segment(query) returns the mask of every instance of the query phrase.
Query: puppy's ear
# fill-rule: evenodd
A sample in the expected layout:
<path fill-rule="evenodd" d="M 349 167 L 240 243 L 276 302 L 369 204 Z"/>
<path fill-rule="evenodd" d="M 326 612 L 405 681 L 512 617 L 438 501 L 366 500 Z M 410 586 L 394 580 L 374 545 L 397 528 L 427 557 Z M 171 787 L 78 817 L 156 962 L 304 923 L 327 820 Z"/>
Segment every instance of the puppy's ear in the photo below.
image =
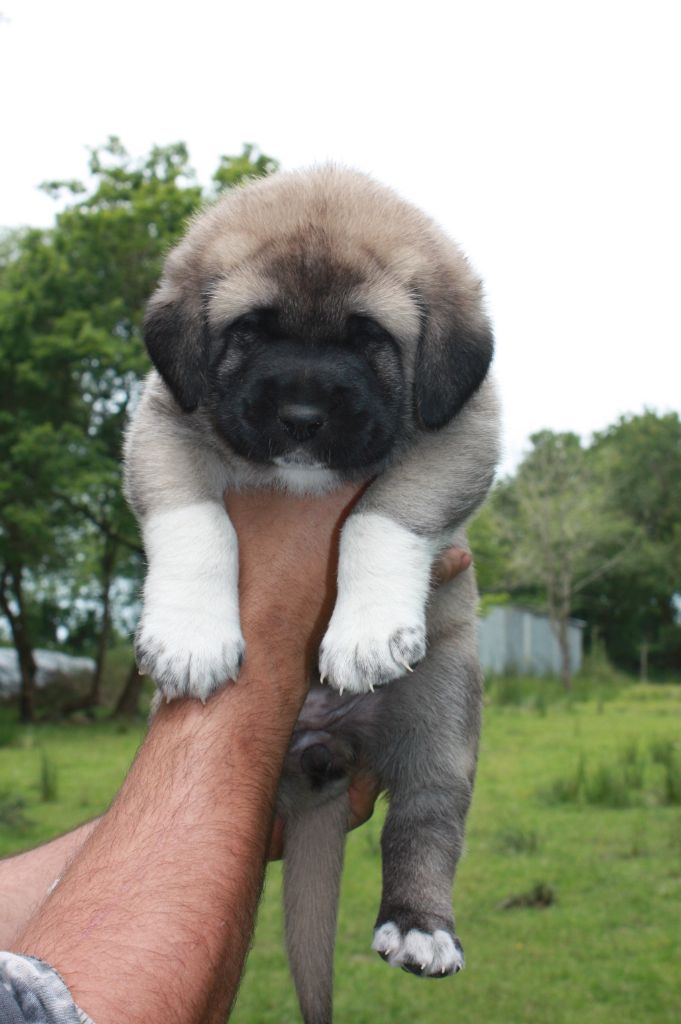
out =
<path fill-rule="evenodd" d="M 484 380 L 492 359 L 494 343 L 491 326 L 481 307 L 479 290 L 476 286 L 474 296 L 468 289 L 466 294 L 457 296 L 455 290 L 444 298 L 440 296 L 432 301 L 422 300 L 422 330 L 416 356 L 414 382 L 414 399 L 417 418 L 427 430 L 438 430 L 455 416 Z"/>
<path fill-rule="evenodd" d="M 197 408 L 206 384 L 208 355 L 208 331 L 201 297 L 183 295 L 178 288 L 162 284 L 149 301 L 144 318 L 144 340 L 152 362 L 184 412 L 192 412 Z"/>

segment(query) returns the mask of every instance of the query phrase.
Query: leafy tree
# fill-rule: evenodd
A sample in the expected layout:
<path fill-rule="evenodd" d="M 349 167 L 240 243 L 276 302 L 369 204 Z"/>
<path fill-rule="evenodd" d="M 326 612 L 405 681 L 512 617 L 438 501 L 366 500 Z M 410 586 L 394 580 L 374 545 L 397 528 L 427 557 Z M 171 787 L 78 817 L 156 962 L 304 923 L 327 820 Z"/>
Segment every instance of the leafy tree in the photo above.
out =
<path fill-rule="evenodd" d="M 627 541 L 631 536 L 631 529 L 625 520 L 614 515 L 608 503 L 605 489 L 578 437 L 573 434 L 544 431 L 531 436 L 532 448 L 520 466 L 516 476 L 498 489 L 493 496 L 492 514 L 496 520 L 496 528 L 506 555 L 506 583 L 514 590 L 530 589 L 540 593 L 546 602 L 549 617 L 558 642 L 561 658 L 561 678 L 565 687 L 570 688 L 572 668 L 569 657 L 568 626 L 580 593 L 587 585 L 605 576 L 627 553 Z"/>
<path fill-rule="evenodd" d="M 148 366 L 140 334 L 144 305 L 158 278 L 164 253 L 180 236 L 188 219 L 204 198 L 183 143 L 154 148 L 143 160 L 132 159 L 116 137 L 91 152 L 88 181 L 48 182 L 44 187 L 50 195 L 67 195 L 69 202 L 51 230 L 10 233 L 0 242 L 0 457 L 8 469 L 0 484 L 0 608 L 9 624 L 22 669 L 22 717 L 29 720 L 33 714 L 35 628 L 31 628 L 30 591 L 39 594 L 50 574 L 67 575 L 76 594 L 87 570 L 98 579 L 98 637 L 95 649 L 97 667 L 89 700 L 98 703 L 112 617 L 112 591 L 120 573 L 134 578 L 141 573 L 140 548 L 135 526 L 122 498 L 120 483 L 120 443 L 128 411 Z M 213 180 L 217 191 L 276 169 L 276 162 L 247 145 L 240 155 L 221 158 Z"/>
<path fill-rule="evenodd" d="M 620 561 L 605 579 L 585 587 L 580 599 L 580 611 L 596 625 L 612 657 L 625 667 L 633 668 L 651 652 L 661 667 L 679 667 L 678 595 L 681 591 L 681 434 L 681 421 L 677 413 L 662 415 L 647 411 L 640 415 L 624 417 L 593 440 L 592 456 L 605 483 L 613 513 L 628 519 L 635 531 L 635 541 L 629 558 Z"/>

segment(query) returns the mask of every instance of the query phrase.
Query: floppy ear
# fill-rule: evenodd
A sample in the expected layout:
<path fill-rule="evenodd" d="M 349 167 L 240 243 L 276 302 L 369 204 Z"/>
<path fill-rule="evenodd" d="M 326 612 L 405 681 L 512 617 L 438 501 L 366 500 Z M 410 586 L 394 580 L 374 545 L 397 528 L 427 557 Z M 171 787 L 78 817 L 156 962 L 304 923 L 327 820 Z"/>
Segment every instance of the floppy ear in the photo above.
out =
<path fill-rule="evenodd" d="M 469 294 L 462 301 L 453 296 L 432 305 L 423 304 L 423 325 L 416 356 L 414 380 L 414 399 L 417 418 L 427 430 L 438 430 L 455 416 L 484 380 L 493 356 L 493 336 L 491 326 L 477 301 L 471 304 Z"/>
<path fill-rule="evenodd" d="M 144 340 L 152 362 L 184 412 L 192 412 L 197 408 L 206 384 L 208 355 L 208 331 L 201 297 L 196 298 L 183 295 L 175 288 L 162 285 L 148 302 L 144 320 Z"/>

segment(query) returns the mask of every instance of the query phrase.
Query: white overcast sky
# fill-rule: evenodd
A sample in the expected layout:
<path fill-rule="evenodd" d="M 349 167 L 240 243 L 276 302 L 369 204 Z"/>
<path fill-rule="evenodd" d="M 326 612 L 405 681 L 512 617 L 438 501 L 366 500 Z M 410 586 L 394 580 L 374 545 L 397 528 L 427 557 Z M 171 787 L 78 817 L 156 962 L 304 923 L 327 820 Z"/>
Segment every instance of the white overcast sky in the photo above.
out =
<path fill-rule="evenodd" d="M 50 224 L 55 206 L 35 188 L 43 179 L 84 176 L 87 148 L 117 133 L 131 152 L 143 155 L 152 144 L 186 140 L 201 180 L 207 182 L 220 153 L 235 153 L 249 140 L 290 168 L 330 159 L 367 170 L 431 213 L 460 242 L 484 278 L 497 336 L 496 365 L 505 407 L 506 467 L 512 467 L 535 429 L 574 430 L 586 437 L 628 412 L 681 409 L 681 154 L 681 7 L 677 2 L 472 0 L 374 0 L 267 0 L 185 3 L 0 0 L 0 93 L 2 97 L 0 225 Z"/>

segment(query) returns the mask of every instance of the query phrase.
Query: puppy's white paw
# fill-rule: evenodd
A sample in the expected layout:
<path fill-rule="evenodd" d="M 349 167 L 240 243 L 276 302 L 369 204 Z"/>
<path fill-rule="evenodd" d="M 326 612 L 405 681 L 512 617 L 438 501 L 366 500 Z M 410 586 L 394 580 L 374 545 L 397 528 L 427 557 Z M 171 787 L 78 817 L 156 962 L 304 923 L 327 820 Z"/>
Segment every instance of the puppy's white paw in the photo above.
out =
<path fill-rule="evenodd" d="M 136 657 L 141 672 L 151 675 L 167 701 L 182 697 L 194 697 L 204 701 L 229 680 L 236 680 L 244 653 L 244 643 L 240 628 L 238 597 L 238 551 L 236 534 L 221 503 L 208 501 L 155 513 L 144 523 L 144 539 L 149 565 L 144 591 L 144 609 L 136 636 Z"/>
<path fill-rule="evenodd" d="M 343 529 L 339 555 L 338 600 L 320 650 L 320 674 L 341 692 L 363 693 L 407 673 L 424 657 L 426 649 L 425 614 L 429 588 L 430 570 L 434 553 L 434 541 L 416 534 L 385 516 L 372 513 L 357 513 L 350 516 Z"/>
<path fill-rule="evenodd" d="M 372 948 L 390 964 L 421 976 L 434 977 L 442 977 L 456 973 L 464 967 L 463 951 L 458 939 L 443 929 L 438 929 L 431 933 L 412 928 L 404 934 L 394 922 L 389 921 L 382 924 L 375 930 Z"/>
<path fill-rule="evenodd" d="M 218 614 L 211 608 L 183 608 L 178 605 L 154 604 L 145 608 L 136 636 L 135 648 L 138 666 L 142 673 L 150 675 L 167 701 L 183 697 L 197 698 L 204 701 L 229 680 L 236 680 L 243 658 L 245 647 L 238 620 L 232 616 Z"/>
<path fill-rule="evenodd" d="M 422 616 L 415 615 L 411 621 L 399 621 L 392 609 L 354 607 L 347 605 L 335 610 L 320 649 L 320 676 L 341 692 L 363 693 L 406 674 L 426 655 L 425 623 Z"/>

